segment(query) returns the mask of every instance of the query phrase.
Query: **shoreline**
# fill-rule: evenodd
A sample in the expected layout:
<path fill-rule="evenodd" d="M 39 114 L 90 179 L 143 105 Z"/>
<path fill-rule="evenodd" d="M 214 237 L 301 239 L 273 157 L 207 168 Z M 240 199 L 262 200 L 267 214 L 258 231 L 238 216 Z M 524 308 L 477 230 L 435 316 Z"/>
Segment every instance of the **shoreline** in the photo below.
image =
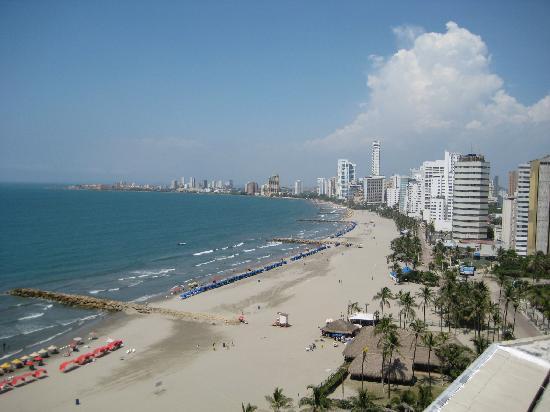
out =
<path fill-rule="evenodd" d="M 80 325 L 68 331 L 53 337 L 47 337 L 39 342 L 41 344 L 22 347 L 17 350 L 11 348 L 1 355 L 6 357 L 2 359 L 2 363 L 10 361 L 24 355 L 28 352 L 38 351 L 43 345 L 47 346 L 49 345 L 64 346 L 72 337 L 86 335 L 109 325 L 113 314 L 99 310 L 96 317 L 90 321 L 84 322 Z M 202 285 L 208 284 L 215 280 L 221 281 L 233 276 L 243 270 L 248 265 L 245 263 L 232 269 L 226 269 L 227 273 L 206 275 L 201 277 L 195 276 L 184 282 L 187 284 L 194 282 L 198 282 Z M 325 240 L 330 238 L 340 231 L 343 225 L 349 224 L 349 217 L 354 213 L 349 208 L 324 200 L 297 198 L 287 198 L 297 200 L 305 200 L 311 202 L 318 208 L 324 204 L 328 204 L 339 209 L 346 209 L 345 213 L 341 215 L 340 225 L 336 226 L 330 236 L 318 240 Z M 162 302 L 171 297 L 169 290 L 165 290 L 151 295 L 146 295 L 147 299 L 138 298 L 123 302 L 133 302 L 153 305 Z M 284 254 L 280 259 L 276 260 L 265 259 L 263 263 L 259 262 L 257 266 L 252 266 L 252 271 L 262 268 L 285 259 L 290 263 L 290 254 Z M 301 245 L 295 248 L 300 254 L 307 250 L 308 245 Z"/>
<path fill-rule="evenodd" d="M 389 243 L 397 234 L 394 223 L 363 211 L 356 211 L 353 216 L 359 225 L 343 237 L 347 240 L 363 244 L 364 248 L 332 248 L 295 264 L 251 278 L 184 300 L 173 297 L 158 302 L 163 307 L 189 311 L 199 311 L 223 315 L 244 313 L 249 325 L 228 326 L 220 324 L 186 323 L 155 316 L 124 316 L 121 322 L 106 326 L 98 343 L 108 337 L 124 339 L 128 348 L 137 348 L 136 353 L 130 357 L 125 354 L 112 354 L 71 372 L 70 379 L 56 370 L 56 361 L 51 361 L 49 378 L 14 390 L 0 396 L 0 403 L 15 411 L 33 410 L 34 405 L 62 411 L 74 409 L 74 398 L 81 399 L 80 409 L 132 409 L 138 411 L 160 408 L 172 409 L 181 401 L 192 410 L 238 410 L 242 402 L 250 402 L 265 410 L 263 397 L 279 385 L 294 399 L 307 394 L 306 385 L 320 383 L 342 363 L 342 346 L 321 345 L 319 328 L 327 317 L 337 318 L 346 311 L 346 306 L 350 299 L 361 303 L 372 298 L 382 285 L 393 285 L 387 273 L 385 257 L 389 250 Z M 278 310 L 290 313 L 290 328 L 279 328 L 271 326 Z M 318 348 L 308 353 L 303 349 L 316 340 Z M 62 386 L 64 391 L 56 397 L 49 393 Z M 33 392 L 38 399 L 26 397 Z"/>

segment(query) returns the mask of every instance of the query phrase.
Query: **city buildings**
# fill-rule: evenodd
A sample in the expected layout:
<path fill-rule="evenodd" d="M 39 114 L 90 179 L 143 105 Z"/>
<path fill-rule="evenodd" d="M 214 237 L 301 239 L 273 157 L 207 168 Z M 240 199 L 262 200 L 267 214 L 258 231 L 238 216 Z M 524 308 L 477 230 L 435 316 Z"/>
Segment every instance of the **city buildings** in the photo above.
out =
<path fill-rule="evenodd" d="M 531 168 L 529 162 L 518 165 L 517 176 L 516 216 L 515 243 L 515 249 L 518 255 L 525 256 L 527 255 L 528 223 L 529 211 L 530 172 Z"/>
<path fill-rule="evenodd" d="M 294 195 L 300 195 L 303 193 L 302 182 L 301 180 L 296 180 L 294 186 Z"/>
<path fill-rule="evenodd" d="M 380 176 L 371 176 L 363 178 L 363 184 L 364 200 L 367 205 L 373 205 L 380 204 L 384 202 L 384 177 Z"/>
<path fill-rule="evenodd" d="M 265 195 L 268 196 L 278 196 L 281 190 L 280 189 L 280 182 L 279 175 L 277 174 L 272 176 L 271 176 L 268 181 L 267 188 Z"/>
<path fill-rule="evenodd" d="M 328 195 L 327 190 L 328 192 L 328 188 L 327 179 L 323 178 L 317 178 L 317 194 L 320 196 L 326 196 Z"/>
<path fill-rule="evenodd" d="M 549 227 L 550 191 L 550 155 L 543 158 L 531 161 L 530 166 L 529 200 L 528 209 L 528 221 L 527 254 L 529 255 L 534 254 L 539 251 L 547 254 L 549 253 L 550 233 Z"/>
<path fill-rule="evenodd" d="M 514 170 L 509 172 L 508 177 L 508 195 L 511 196 L 515 196 L 517 191 L 518 179 L 518 170 Z"/>
<path fill-rule="evenodd" d="M 380 176 L 380 150 L 381 148 L 380 141 L 376 140 L 372 142 L 371 172 L 371 176 Z"/>
<path fill-rule="evenodd" d="M 350 184 L 355 181 L 356 177 L 356 164 L 351 162 L 346 159 L 338 159 L 337 171 L 336 192 L 337 197 L 342 200 L 346 200 L 350 198 Z"/>
<path fill-rule="evenodd" d="M 386 206 L 393 208 L 394 206 L 399 204 L 400 194 L 402 188 L 400 182 L 402 176 L 396 175 L 391 176 L 387 182 L 386 193 Z"/>
<path fill-rule="evenodd" d="M 336 197 L 337 189 L 337 182 L 336 177 L 332 177 L 328 180 L 327 191 L 326 195 L 332 198 Z"/>
<path fill-rule="evenodd" d="M 516 234 L 515 236 L 516 224 L 516 198 L 512 196 L 503 199 L 502 212 L 502 221 L 501 225 L 502 229 L 501 235 L 502 247 L 507 250 L 510 249 L 515 249 L 515 242 Z"/>
<path fill-rule="evenodd" d="M 257 182 L 251 181 L 249 182 L 247 182 L 245 189 L 246 194 L 254 196 L 255 194 L 259 192 L 259 190 Z"/>
<path fill-rule="evenodd" d="M 484 156 L 477 154 L 467 154 L 459 157 L 455 165 L 454 178 L 453 216 L 452 225 L 453 238 L 457 240 L 474 240 L 487 239 L 488 219 L 488 195 L 489 185 L 490 163 L 485 161 Z"/>

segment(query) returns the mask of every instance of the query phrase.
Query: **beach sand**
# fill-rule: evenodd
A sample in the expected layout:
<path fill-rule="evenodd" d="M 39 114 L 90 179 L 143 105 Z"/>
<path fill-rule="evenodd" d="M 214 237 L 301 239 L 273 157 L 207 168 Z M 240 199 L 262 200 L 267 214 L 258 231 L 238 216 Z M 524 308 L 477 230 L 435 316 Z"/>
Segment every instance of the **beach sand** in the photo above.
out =
<path fill-rule="evenodd" d="M 366 211 L 355 211 L 352 217 L 359 225 L 343 237 L 361 247 L 337 247 L 266 273 L 183 300 L 171 298 L 153 304 L 169 308 L 217 314 L 234 318 L 243 313 L 249 323 L 239 325 L 211 324 L 168 319 L 157 316 L 121 316 L 116 322 L 99 330 L 101 337 L 93 344 L 98 347 L 108 337 L 124 339 L 126 347 L 66 374 L 58 372 L 58 364 L 67 359 L 59 357 L 48 362 L 49 377 L 0 395 L 0 408 L 9 412 L 44 410 L 67 411 L 75 409 L 75 398 L 80 400 L 80 411 L 149 411 L 153 410 L 218 411 L 240 411 L 241 402 L 257 405 L 260 410 L 269 410 L 264 397 L 277 386 L 295 400 L 308 394 L 307 385 L 320 383 L 343 362 L 343 344 L 334 347 L 331 340 L 319 341 L 320 329 L 328 318 L 335 319 L 346 315 L 348 302 L 358 302 L 363 309 L 366 302 L 371 313 L 380 307 L 373 297 L 382 287 L 387 286 L 395 293 L 400 289 L 416 292 L 421 286 L 412 284 L 395 285 L 389 276 L 386 256 L 390 253 L 389 244 L 398 234 L 394 222 Z M 272 326 L 278 311 L 289 313 L 290 328 L 281 328 Z M 428 319 L 437 324 L 436 316 L 427 310 Z M 318 346 L 313 352 L 304 349 L 313 342 Z M 397 314 L 398 308 L 393 305 L 384 311 Z M 135 353 L 126 354 L 127 348 L 136 348 Z"/>

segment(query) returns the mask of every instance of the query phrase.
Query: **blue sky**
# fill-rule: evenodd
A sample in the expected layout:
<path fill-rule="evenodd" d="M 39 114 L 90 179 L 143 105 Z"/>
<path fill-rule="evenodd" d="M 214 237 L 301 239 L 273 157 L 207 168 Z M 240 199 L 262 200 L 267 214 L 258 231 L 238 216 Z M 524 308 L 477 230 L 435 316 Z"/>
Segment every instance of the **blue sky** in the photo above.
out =
<path fill-rule="evenodd" d="M 521 162 L 550 153 L 550 26 L 550 1 L 421 2 L 397 1 L 300 2 L 234 1 L 167 2 L 0 1 L 0 180 L 57 182 L 134 180 L 145 182 L 165 182 L 180 176 L 264 181 L 269 174 L 278 172 L 285 184 L 299 178 L 312 185 L 315 177 L 335 175 L 337 157 L 348 157 L 358 163 L 360 174 L 365 175 L 370 168 L 369 142 L 375 138 L 383 140 L 382 171 L 387 174 L 404 173 L 424 160 L 442 158 L 442 149 L 483 151 L 492 163 L 494 172 L 501 175 Z"/>

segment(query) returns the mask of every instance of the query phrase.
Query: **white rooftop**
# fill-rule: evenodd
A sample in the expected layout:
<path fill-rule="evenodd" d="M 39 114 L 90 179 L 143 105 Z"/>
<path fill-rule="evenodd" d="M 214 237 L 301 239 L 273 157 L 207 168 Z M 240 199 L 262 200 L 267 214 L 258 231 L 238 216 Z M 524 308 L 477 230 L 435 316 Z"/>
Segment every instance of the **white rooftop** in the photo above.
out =
<path fill-rule="evenodd" d="M 509 412 L 533 410 L 538 411 L 550 411 L 550 396 L 545 389 L 550 375 L 550 336 L 541 336 L 493 344 L 464 371 L 426 410 L 430 412 L 440 411 L 449 412 L 476 411 L 505 411 Z"/>

